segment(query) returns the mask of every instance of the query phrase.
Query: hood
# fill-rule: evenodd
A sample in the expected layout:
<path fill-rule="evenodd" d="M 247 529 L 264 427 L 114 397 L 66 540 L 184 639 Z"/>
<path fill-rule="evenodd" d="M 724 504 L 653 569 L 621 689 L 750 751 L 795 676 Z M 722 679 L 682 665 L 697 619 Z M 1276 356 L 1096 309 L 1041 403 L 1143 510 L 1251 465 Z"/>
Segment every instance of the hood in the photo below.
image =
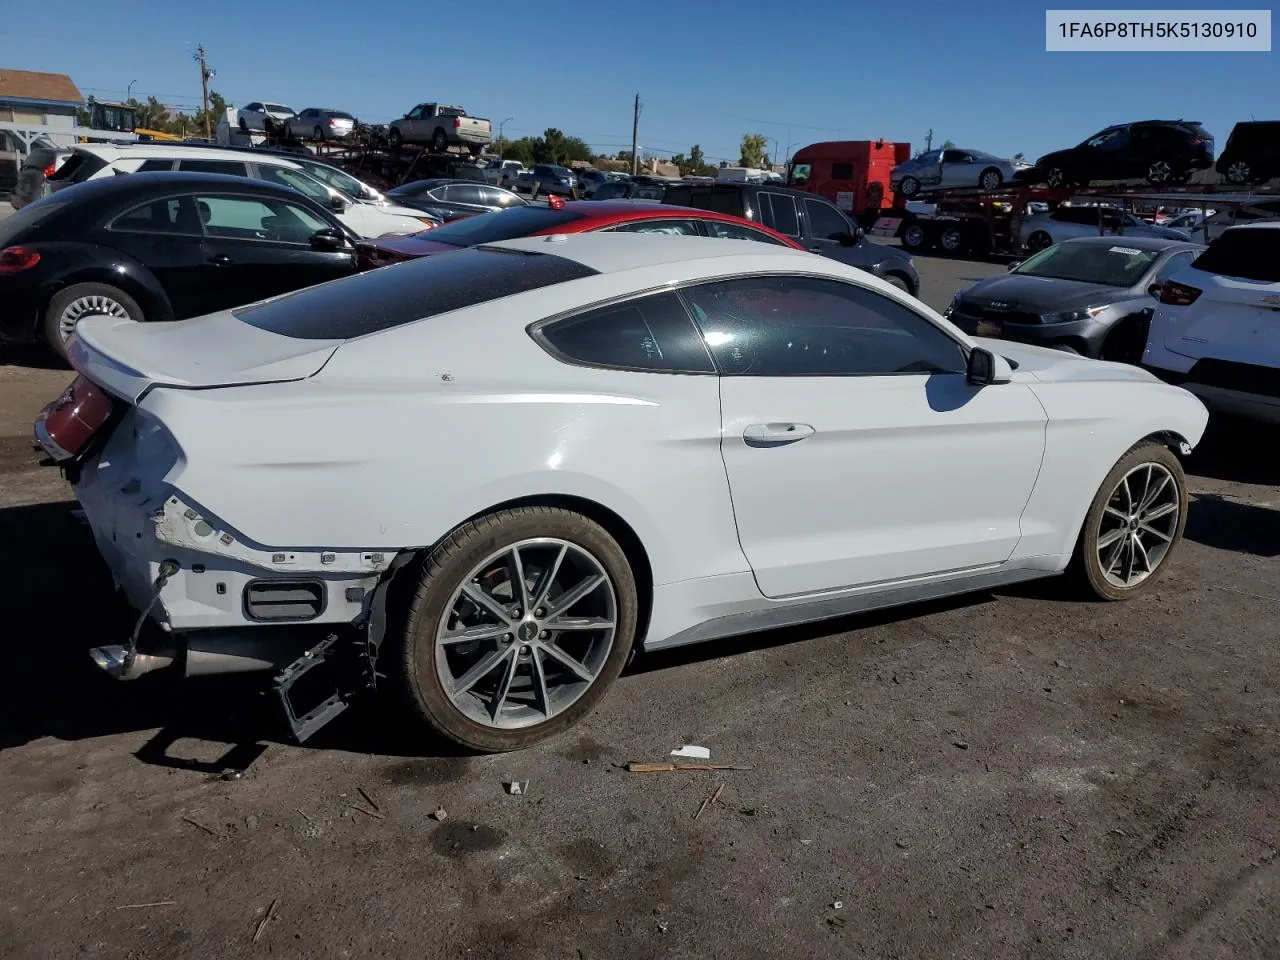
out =
<path fill-rule="evenodd" d="M 985 308 L 994 302 L 1002 305 L 995 309 L 1042 314 L 1102 305 L 1131 297 L 1129 289 L 1101 284 L 1014 274 L 1010 273 L 985 279 L 960 292 L 960 299 Z"/>
<path fill-rule="evenodd" d="M 999 339 L 973 337 L 973 343 L 1005 358 L 1016 364 L 1014 376 L 1025 375 L 1042 382 L 1137 382 L 1160 383 L 1159 379 L 1142 368 L 1134 365 L 1097 360 L 1048 348 Z"/>
<path fill-rule="evenodd" d="M 1189 231 L 1180 229 L 1156 225 L 1150 225 L 1146 229 L 1149 233 L 1149 235 L 1162 238 L 1186 241 L 1190 241 L 1190 235 Z"/>
<path fill-rule="evenodd" d="M 1036 161 L 1035 167 L 1041 167 L 1054 162 L 1060 162 L 1070 157 L 1074 152 L 1074 148 L 1067 148 L 1062 150 L 1052 152 L 1042 156 Z"/>
<path fill-rule="evenodd" d="M 272 333 L 238 320 L 229 310 L 183 321 L 143 323 L 93 315 L 82 320 L 68 346 L 68 356 L 76 369 L 133 404 L 153 385 L 193 388 L 264 383 L 304 379 L 320 370 L 343 341 L 299 339 Z"/>
<path fill-rule="evenodd" d="M 402 258 L 415 258 L 437 254 L 455 252 L 463 248 L 449 244 L 431 241 L 424 233 L 409 236 L 362 241 L 361 247 L 393 254 Z"/>

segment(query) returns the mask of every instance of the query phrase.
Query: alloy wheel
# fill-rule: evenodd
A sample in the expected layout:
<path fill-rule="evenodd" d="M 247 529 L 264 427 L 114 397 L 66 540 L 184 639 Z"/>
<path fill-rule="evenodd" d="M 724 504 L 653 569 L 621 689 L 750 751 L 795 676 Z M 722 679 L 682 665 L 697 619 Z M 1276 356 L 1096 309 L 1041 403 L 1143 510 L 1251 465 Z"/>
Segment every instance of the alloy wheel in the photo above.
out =
<path fill-rule="evenodd" d="M 1137 466 L 1124 475 L 1111 493 L 1100 520 L 1096 543 L 1099 567 L 1106 581 L 1115 588 L 1131 589 L 1144 581 L 1160 567 L 1173 544 L 1180 517 L 1180 494 L 1178 484 L 1169 469 L 1158 463 L 1145 463 Z"/>
<path fill-rule="evenodd" d="M 64 342 L 72 336 L 80 320 L 89 315 L 104 315 L 119 319 L 130 319 L 128 313 L 123 306 L 112 298 L 98 294 L 94 294 L 75 299 L 65 307 L 58 319 L 58 332 Z"/>
<path fill-rule="evenodd" d="M 495 552 L 476 565 L 452 595 L 438 624 L 435 652 L 437 673 L 445 693 L 455 708 L 470 720 L 486 727 L 511 730 L 545 723 L 568 708 L 590 689 L 608 661 L 617 632 L 618 604 L 615 587 L 601 561 L 584 547 L 555 537 L 524 540 Z"/>
<path fill-rule="evenodd" d="M 990 170 L 981 177 L 980 185 L 983 189 L 990 190 L 995 190 L 1001 186 L 1001 176 L 996 170 Z"/>
<path fill-rule="evenodd" d="M 939 244 L 944 251 L 955 253 L 962 247 L 962 235 L 959 229 L 954 227 L 943 230 L 939 236 Z"/>
<path fill-rule="evenodd" d="M 1235 161 L 1228 166 L 1226 177 L 1231 183 L 1245 183 L 1249 181 L 1251 177 L 1251 169 L 1249 164 L 1245 161 Z"/>
<path fill-rule="evenodd" d="M 1060 187 L 1064 185 L 1065 181 L 1065 172 L 1060 168 L 1051 168 L 1046 175 L 1046 184 L 1051 187 Z"/>
<path fill-rule="evenodd" d="M 924 246 L 925 238 L 925 229 L 917 224 L 907 227 L 903 235 L 903 241 L 905 246 L 909 249 L 919 249 Z"/>
<path fill-rule="evenodd" d="M 1152 163 L 1149 168 L 1147 177 L 1148 181 L 1154 184 L 1165 183 L 1171 178 L 1172 174 L 1171 168 L 1166 161 L 1160 160 Z"/>

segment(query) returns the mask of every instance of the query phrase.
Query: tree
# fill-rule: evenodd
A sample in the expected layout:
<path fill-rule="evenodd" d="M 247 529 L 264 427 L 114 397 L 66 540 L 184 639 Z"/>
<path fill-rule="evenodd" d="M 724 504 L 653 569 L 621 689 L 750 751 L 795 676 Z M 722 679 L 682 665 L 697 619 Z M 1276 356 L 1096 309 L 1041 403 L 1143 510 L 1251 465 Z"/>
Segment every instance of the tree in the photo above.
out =
<path fill-rule="evenodd" d="M 1025 156 L 1023 152 L 1015 153 L 1012 159 L 1015 162 L 1025 162 Z"/>
<path fill-rule="evenodd" d="M 947 150 L 956 148 L 954 142 L 949 139 L 942 144 L 941 149 Z"/>
<path fill-rule="evenodd" d="M 741 146 L 740 165 L 744 167 L 757 168 L 764 166 L 765 158 L 764 150 L 768 139 L 762 134 L 748 134 L 743 136 Z"/>
<path fill-rule="evenodd" d="M 695 175 L 706 166 L 703 152 L 699 144 L 694 144 L 691 148 L 689 155 L 689 165 Z"/>

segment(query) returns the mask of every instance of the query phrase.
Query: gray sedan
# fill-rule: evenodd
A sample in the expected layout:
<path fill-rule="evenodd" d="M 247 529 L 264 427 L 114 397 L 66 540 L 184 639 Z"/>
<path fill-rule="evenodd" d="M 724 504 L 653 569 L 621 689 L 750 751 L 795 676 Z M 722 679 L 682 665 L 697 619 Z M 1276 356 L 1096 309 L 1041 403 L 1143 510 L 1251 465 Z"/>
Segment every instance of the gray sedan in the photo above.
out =
<path fill-rule="evenodd" d="M 1008 274 L 985 279 L 957 293 L 944 315 L 969 335 L 996 337 L 1058 349 L 1098 359 L 1135 363 L 1140 359 L 1159 288 L 1168 277 L 1189 265 L 1206 247 L 1188 242 L 1150 237 L 1093 237 L 1065 240 L 1010 266 Z"/>
<path fill-rule="evenodd" d="M 891 173 L 891 188 L 906 197 L 916 196 L 924 190 L 972 187 L 993 190 L 1012 180 L 1016 171 L 1031 165 L 997 157 L 980 151 L 950 148 L 926 152 L 894 168 Z"/>
<path fill-rule="evenodd" d="M 1178 241 L 1189 241 L 1191 237 L 1188 231 L 1146 223 L 1129 211 L 1109 206 L 1074 206 L 1062 205 L 1052 212 L 1023 218 L 1020 229 L 1020 241 L 1029 254 L 1038 252 L 1057 242 L 1078 237 L 1103 236 L 1152 237 Z"/>

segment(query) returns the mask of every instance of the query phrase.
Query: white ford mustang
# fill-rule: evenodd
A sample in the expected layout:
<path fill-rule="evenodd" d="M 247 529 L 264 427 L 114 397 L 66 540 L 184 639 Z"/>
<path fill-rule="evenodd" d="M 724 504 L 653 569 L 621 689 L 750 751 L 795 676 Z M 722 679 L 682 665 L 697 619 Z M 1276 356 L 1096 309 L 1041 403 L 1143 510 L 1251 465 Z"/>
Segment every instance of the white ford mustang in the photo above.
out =
<path fill-rule="evenodd" d="M 1073 571 L 1094 596 L 1116 600 L 1141 594 L 1167 566 L 1186 522 L 1187 494 L 1179 459 L 1200 440 L 1208 415 L 1198 399 L 1137 369 L 1004 342 L 972 340 L 917 301 L 863 272 L 808 253 L 727 240 L 592 234 L 527 238 L 397 265 L 179 324 L 86 319 L 69 353 L 81 377 L 37 421 L 36 436 L 66 469 L 115 581 L 144 616 L 132 636 L 92 652 L 99 665 L 126 679 L 166 665 L 188 673 L 269 670 L 300 740 L 372 683 L 398 691 L 416 716 L 461 745 L 486 752 L 520 748 L 570 727 L 602 697 L 635 648 L 662 648 Z M 319 663 L 332 678 L 305 704 L 295 683 Z"/>

